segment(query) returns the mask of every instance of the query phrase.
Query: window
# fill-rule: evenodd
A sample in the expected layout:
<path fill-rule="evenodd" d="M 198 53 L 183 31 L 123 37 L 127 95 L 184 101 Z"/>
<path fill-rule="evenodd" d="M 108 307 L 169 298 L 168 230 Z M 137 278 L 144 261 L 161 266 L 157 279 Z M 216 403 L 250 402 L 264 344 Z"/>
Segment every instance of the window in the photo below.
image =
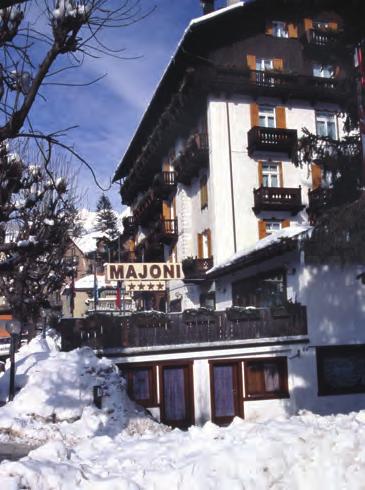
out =
<path fill-rule="evenodd" d="M 273 70 L 274 66 L 273 59 L 256 58 L 256 70 L 259 71 Z"/>
<path fill-rule="evenodd" d="M 207 207 L 208 205 L 208 195 L 207 180 L 207 176 L 205 175 L 201 177 L 200 182 L 200 193 L 201 209 L 203 209 Z"/>
<path fill-rule="evenodd" d="M 331 65 L 327 65 L 315 64 L 313 67 L 313 76 L 323 78 L 333 78 L 334 76 L 335 70 L 333 66 Z"/>
<path fill-rule="evenodd" d="M 245 376 L 245 395 L 246 399 L 284 398 L 289 397 L 288 386 L 287 359 L 283 357 L 277 358 L 248 360 L 244 362 Z"/>
<path fill-rule="evenodd" d="M 259 126 L 262 127 L 266 127 L 273 128 L 276 126 L 275 117 L 275 112 L 273 107 L 267 106 L 259 106 Z"/>
<path fill-rule="evenodd" d="M 318 387 L 318 395 L 322 396 L 333 395 L 359 393 L 365 393 L 365 345 L 353 345 L 351 346 L 319 347 L 316 349 L 317 361 Z"/>
<path fill-rule="evenodd" d="M 198 233 L 198 258 L 208 258 L 212 256 L 211 233 L 209 228 L 201 233 Z"/>
<path fill-rule="evenodd" d="M 280 185 L 280 179 L 279 177 L 280 173 L 279 169 L 280 163 L 278 162 L 262 162 L 262 186 L 267 187 L 279 187 Z"/>
<path fill-rule="evenodd" d="M 272 24 L 272 34 L 274 37 L 287 38 L 289 37 L 288 28 L 286 23 L 281 21 L 273 21 Z"/>
<path fill-rule="evenodd" d="M 182 310 L 182 299 L 180 298 L 178 299 L 177 299 L 170 301 L 170 312 L 175 313 L 181 312 Z"/>
<path fill-rule="evenodd" d="M 272 272 L 236 282 L 232 284 L 232 294 L 234 306 L 249 306 L 262 307 L 281 306 L 287 301 L 286 290 L 286 279 L 285 272 L 281 270 L 273 271 Z"/>
<path fill-rule="evenodd" d="M 208 293 L 202 293 L 200 296 L 200 307 L 206 308 L 210 310 L 215 310 L 216 305 L 215 298 L 215 292 L 212 292 Z"/>
<path fill-rule="evenodd" d="M 323 137 L 328 137 L 332 139 L 337 139 L 337 128 L 336 119 L 335 115 L 330 113 L 324 112 L 316 112 L 316 131 L 318 136 Z"/>
<path fill-rule="evenodd" d="M 122 373 L 127 377 L 127 391 L 130 398 L 144 406 L 152 406 L 156 404 L 156 370 L 151 366 L 144 366 L 132 367 L 128 366 L 126 367 L 122 367 Z"/>
<path fill-rule="evenodd" d="M 265 221 L 266 227 L 266 233 L 267 235 L 277 231 L 281 230 L 282 226 L 282 223 L 279 221 Z"/>

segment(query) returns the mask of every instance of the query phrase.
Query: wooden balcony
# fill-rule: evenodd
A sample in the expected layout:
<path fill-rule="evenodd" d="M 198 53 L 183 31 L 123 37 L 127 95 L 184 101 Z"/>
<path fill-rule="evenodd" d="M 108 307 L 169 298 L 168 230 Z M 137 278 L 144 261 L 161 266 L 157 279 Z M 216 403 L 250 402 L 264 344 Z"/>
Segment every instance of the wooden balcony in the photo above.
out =
<path fill-rule="evenodd" d="M 208 137 L 206 133 L 195 133 L 189 137 L 183 150 L 176 158 L 173 163 L 175 168 L 177 181 L 186 185 L 190 184 L 192 178 L 198 176 L 201 168 L 209 166 L 209 152 Z"/>
<path fill-rule="evenodd" d="M 172 192 L 176 190 L 177 181 L 176 180 L 176 173 L 172 171 L 163 171 L 155 176 L 152 187 L 155 195 L 162 199 L 166 199 Z"/>
<path fill-rule="evenodd" d="M 325 207 L 330 207 L 333 199 L 333 188 L 328 188 L 319 187 L 315 189 L 308 192 L 308 196 L 309 204 L 307 211 L 309 215 L 318 215 Z"/>
<path fill-rule="evenodd" d="M 123 229 L 123 235 L 127 237 L 131 236 L 135 234 L 138 228 L 136 221 L 134 216 L 127 216 L 129 217 L 125 217 L 122 219 Z"/>
<path fill-rule="evenodd" d="M 173 241 L 178 238 L 178 222 L 177 218 L 173 219 L 168 219 L 160 218 L 153 229 L 148 238 L 148 242 L 153 242 L 169 244 Z"/>
<path fill-rule="evenodd" d="M 218 346 L 235 345 L 244 343 L 255 344 L 261 339 L 270 339 L 274 342 L 284 338 L 307 336 L 307 324 L 306 307 L 299 304 L 293 304 L 288 311 L 279 315 L 268 308 L 258 308 L 255 315 L 240 315 L 236 317 L 223 312 L 204 310 L 188 310 L 180 314 L 135 313 L 129 316 L 115 317 L 104 315 L 93 316 L 83 319 L 62 319 L 59 327 L 62 337 L 63 349 L 68 350 L 82 346 L 88 346 L 100 352 L 121 354 L 125 351 L 146 352 L 146 348 L 151 351 L 163 348 L 165 350 L 170 347 L 174 350 L 199 349 L 203 346 L 214 349 Z"/>
<path fill-rule="evenodd" d="M 271 152 L 286 153 L 291 159 L 297 150 L 297 130 L 261 127 L 255 126 L 248 131 L 248 152 L 250 157 L 256 152 Z"/>
<path fill-rule="evenodd" d="M 155 218 L 161 213 L 162 209 L 162 203 L 160 199 L 155 196 L 153 190 L 150 190 L 143 196 L 134 210 L 133 213 L 136 223 L 142 226 L 146 226 L 149 222 Z"/>
<path fill-rule="evenodd" d="M 305 75 L 301 75 L 282 71 L 259 71 L 235 66 L 219 67 L 216 72 L 212 72 L 210 76 L 214 77 L 210 83 L 212 90 L 220 90 L 229 93 L 251 94 L 253 97 L 266 96 L 280 97 L 284 100 L 298 98 L 311 101 L 312 102 L 317 100 L 342 103 L 341 102 L 346 100 L 349 96 L 353 96 L 354 89 L 347 79 L 330 78 L 330 79 Z"/>
<path fill-rule="evenodd" d="M 205 258 L 191 258 L 186 259 L 182 261 L 182 267 L 184 274 L 184 281 L 186 282 L 198 280 L 203 280 L 206 276 L 206 272 L 213 267 L 213 257 Z"/>
<path fill-rule="evenodd" d="M 331 30 L 310 29 L 305 31 L 301 38 L 301 40 L 305 48 L 310 48 L 308 49 L 317 48 L 335 48 L 338 46 L 339 36 L 339 32 Z"/>
<path fill-rule="evenodd" d="M 269 211 L 289 211 L 294 215 L 304 208 L 302 204 L 301 191 L 301 187 L 295 188 L 273 187 L 261 187 L 254 190 L 254 212 Z"/>

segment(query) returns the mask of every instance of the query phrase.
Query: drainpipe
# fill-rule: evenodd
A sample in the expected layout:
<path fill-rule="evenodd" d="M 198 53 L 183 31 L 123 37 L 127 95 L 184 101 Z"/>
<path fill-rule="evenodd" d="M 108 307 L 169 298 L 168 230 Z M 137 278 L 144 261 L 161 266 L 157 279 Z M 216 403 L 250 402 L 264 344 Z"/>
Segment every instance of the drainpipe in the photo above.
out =
<path fill-rule="evenodd" d="M 230 175 L 230 185 L 231 197 L 232 217 L 233 229 L 234 249 L 234 253 L 238 252 L 237 251 L 236 228 L 235 209 L 234 194 L 233 171 L 232 159 L 231 136 L 230 118 L 229 111 L 229 105 L 227 101 L 226 102 L 227 129 L 229 163 Z"/>

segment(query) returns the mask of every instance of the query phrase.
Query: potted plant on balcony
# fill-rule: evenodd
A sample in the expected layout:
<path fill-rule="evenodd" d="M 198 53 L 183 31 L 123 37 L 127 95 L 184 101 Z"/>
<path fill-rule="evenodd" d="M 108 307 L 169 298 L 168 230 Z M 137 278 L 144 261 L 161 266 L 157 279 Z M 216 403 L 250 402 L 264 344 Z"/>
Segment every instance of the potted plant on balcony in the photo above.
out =
<path fill-rule="evenodd" d="M 227 308 L 226 309 L 226 316 L 229 321 L 238 321 L 259 320 L 260 318 L 260 310 L 253 306 L 244 307 L 238 306 L 232 306 Z"/>

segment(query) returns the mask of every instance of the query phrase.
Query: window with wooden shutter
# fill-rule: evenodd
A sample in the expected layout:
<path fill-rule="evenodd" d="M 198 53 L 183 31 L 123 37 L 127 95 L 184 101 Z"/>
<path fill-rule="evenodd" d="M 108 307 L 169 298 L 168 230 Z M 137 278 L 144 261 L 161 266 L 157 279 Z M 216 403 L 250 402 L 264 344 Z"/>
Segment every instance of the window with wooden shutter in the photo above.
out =
<path fill-rule="evenodd" d="M 267 22 L 266 25 L 265 33 L 268 35 L 272 36 L 273 34 L 273 29 L 272 22 Z"/>
<path fill-rule="evenodd" d="M 288 30 L 289 38 L 298 38 L 298 29 L 296 25 L 292 23 L 289 23 L 288 26 Z"/>
<path fill-rule="evenodd" d="M 261 187 L 263 184 L 263 163 L 262 161 L 258 161 L 258 178 L 259 186 Z"/>
<path fill-rule="evenodd" d="M 338 29 L 338 23 L 336 22 L 330 22 L 328 23 L 329 27 L 330 30 L 337 31 Z"/>
<path fill-rule="evenodd" d="M 170 206 L 168 202 L 164 200 L 162 206 L 162 210 L 163 218 L 166 219 L 171 219 L 171 211 Z"/>
<path fill-rule="evenodd" d="M 201 177 L 200 182 L 200 193 L 201 209 L 203 209 L 207 207 L 208 205 L 208 195 L 207 180 L 207 176 L 205 175 Z"/>
<path fill-rule="evenodd" d="M 205 233 L 206 233 L 207 239 L 208 256 L 209 258 L 212 257 L 212 245 L 211 230 L 209 229 L 207 229 Z"/>
<path fill-rule="evenodd" d="M 284 187 L 283 172 L 283 167 L 282 162 L 280 162 L 278 163 L 279 171 L 279 183 L 280 187 Z"/>
<path fill-rule="evenodd" d="M 247 67 L 251 70 L 256 70 L 256 57 L 257 56 L 248 54 L 247 57 Z"/>
<path fill-rule="evenodd" d="M 164 161 L 162 167 L 162 171 L 166 172 L 170 171 L 170 165 L 169 161 Z"/>
<path fill-rule="evenodd" d="M 267 234 L 266 233 L 266 222 L 263 220 L 259 220 L 258 223 L 258 227 L 259 239 L 261 239 L 265 238 Z"/>
<path fill-rule="evenodd" d="M 257 126 L 259 126 L 259 107 L 257 103 L 251 103 L 250 106 L 251 121 L 251 125 L 252 127 Z"/>
<path fill-rule="evenodd" d="M 313 29 L 313 20 L 309 18 L 305 18 L 304 21 L 304 29 L 307 30 Z"/>
<path fill-rule="evenodd" d="M 276 127 L 282 129 L 286 129 L 286 118 L 285 107 L 279 106 L 277 107 L 276 108 Z"/>
<path fill-rule="evenodd" d="M 322 178 L 322 171 L 320 166 L 316 164 L 312 164 L 311 166 L 312 182 L 312 189 L 315 189 L 321 186 Z"/>
<path fill-rule="evenodd" d="M 203 258 L 203 235 L 200 233 L 197 234 L 198 253 L 198 258 Z"/>
<path fill-rule="evenodd" d="M 290 226 L 290 220 L 288 219 L 286 219 L 282 221 L 281 224 L 281 228 L 291 227 Z"/>
<path fill-rule="evenodd" d="M 283 69 L 284 64 L 283 63 L 283 59 L 275 58 L 273 60 L 273 66 L 274 70 L 282 71 Z"/>

